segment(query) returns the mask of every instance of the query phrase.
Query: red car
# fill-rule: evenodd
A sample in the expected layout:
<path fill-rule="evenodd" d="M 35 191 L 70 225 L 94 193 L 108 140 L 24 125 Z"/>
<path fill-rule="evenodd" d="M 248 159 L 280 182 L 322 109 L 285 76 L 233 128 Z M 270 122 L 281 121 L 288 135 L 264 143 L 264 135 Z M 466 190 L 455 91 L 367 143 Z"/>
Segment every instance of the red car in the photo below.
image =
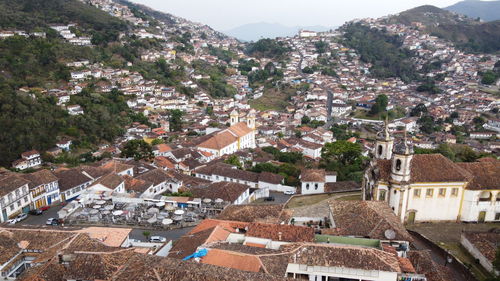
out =
<path fill-rule="evenodd" d="M 45 206 L 38 209 L 42 210 L 40 211 L 45 211 L 49 209 L 51 207 L 49 206 Z"/>

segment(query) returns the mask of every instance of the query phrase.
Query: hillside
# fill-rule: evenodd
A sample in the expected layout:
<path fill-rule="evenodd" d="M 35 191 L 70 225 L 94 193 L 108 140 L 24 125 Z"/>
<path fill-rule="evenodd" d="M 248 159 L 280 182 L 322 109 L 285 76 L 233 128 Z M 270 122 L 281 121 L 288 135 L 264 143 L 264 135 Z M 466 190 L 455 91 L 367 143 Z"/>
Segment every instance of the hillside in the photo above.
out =
<path fill-rule="evenodd" d="M 472 18 L 479 18 L 484 21 L 493 21 L 500 20 L 500 1 L 487 1 L 470 0 L 466 1 L 459 2 L 451 6 L 444 8 L 446 10 L 456 13 L 462 14 Z"/>
<path fill-rule="evenodd" d="M 116 39 L 119 31 L 123 31 L 127 29 L 127 23 L 116 18 L 100 10 L 75 0 L 18 0 L 14 1 L 8 0 L 0 0 L 0 29 L 14 28 L 28 31 L 32 31 L 36 29 L 47 29 L 50 24 L 60 24 L 77 23 L 82 29 L 91 31 L 92 35 L 97 34 L 109 37 L 109 39 Z"/>
<path fill-rule="evenodd" d="M 500 21 L 482 23 L 463 15 L 456 14 L 433 6 L 426 5 L 405 11 L 397 15 L 390 17 L 387 21 L 390 23 L 398 23 L 408 25 L 417 22 L 424 24 L 423 30 L 431 34 L 451 41 L 459 48 L 468 52 L 474 52 L 495 53 L 500 51 Z"/>
<path fill-rule="evenodd" d="M 419 22 L 427 26 L 432 26 L 444 24 L 449 24 L 447 25 L 455 24 L 470 23 L 473 21 L 468 18 L 464 16 L 458 15 L 431 5 L 424 5 L 400 13 L 391 17 L 387 20 L 391 23 L 398 23 L 408 25 L 410 25 L 415 22 Z"/>
<path fill-rule="evenodd" d="M 146 42 L 126 42 L 122 45 L 115 44 L 118 34 L 131 28 L 127 23 L 100 10 L 76 0 L 22 0 L 16 1 L 0 0 L 0 30 L 46 31 L 46 38 L 16 36 L 0 39 L 0 126 L 2 132 L 0 136 L 0 165 L 8 167 L 22 152 L 32 149 L 43 151 L 53 147 L 62 138 L 71 138 L 75 146 L 82 149 L 87 149 L 102 142 L 109 142 L 124 133 L 122 128 L 133 121 L 141 121 L 140 117 L 133 113 L 126 104 L 127 97 L 115 90 L 108 94 L 97 94 L 93 84 L 89 84 L 81 93 L 72 96 L 66 105 L 80 105 L 85 115 L 70 116 L 65 109 L 57 104 L 57 97 L 47 95 L 47 89 L 68 89 L 71 69 L 65 63 L 77 60 L 88 60 L 92 63 L 98 62 L 108 66 L 115 65 L 119 67 L 125 65 L 126 57 L 131 60 L 137 56 L 137 46 L 147 46 Z M 78 46 L 70 44 L 49 26 L 53 24 L 67 24 L 75 23 L 79 33 L 89 35 L 92 39 L 94 46 Z M 30 92 L 19 91 L 19 87 L 31 87 Z"/>
<path fill-rule="evenodd" d="M 125 0 L 116 0 L 116 2 L 120 3 L 129 7 L 133 12 L 137 11 L 145 15 L 151 19 L 162 22 L 168 26 L 177 28 L 179 24 L 186 23 L 190 25 L 195 25 L 195 23 L 186 19 L 153 9 L 145 5 L 135 3 Z M 228 36 L 224 34 L 213 29 L 207 25 L 197 24 L 202 27 L 198 31 L 203 32 L 209 36 L 212 36 L 218 39 L 224 39 Z"/>
<path fill-rule="evenodd" d="M 398 77 L 407 82 L 419 78 L 411 59 L 412 54 L 409 50 L 402 48 L 402 40 L 398 37 L 376 29 L 372 29 L 366 26 L 359 24 L 346 24 L 340 28 L 344 33 L 344 38 L 343 43 L 347 46 L 356 50 L 360 55 L 361 60 L 372 65 L 370 69 L 371 75 L 378 78 Z"/>

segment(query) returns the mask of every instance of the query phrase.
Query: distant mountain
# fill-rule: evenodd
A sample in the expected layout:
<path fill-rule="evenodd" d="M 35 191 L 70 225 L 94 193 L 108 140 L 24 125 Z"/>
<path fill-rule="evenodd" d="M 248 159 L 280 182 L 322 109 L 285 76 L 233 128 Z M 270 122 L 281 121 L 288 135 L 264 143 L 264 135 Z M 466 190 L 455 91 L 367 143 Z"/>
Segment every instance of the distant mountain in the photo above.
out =
<path fill-rule="evenodd" d="M 244 41 L 256 41 L 263 38 L 271 38 L 293 36 L 297 34 L 300 29 L 305 29 L 315 31 L 326 31 L 333 28 L 329 27 L 319 26 L 310 26 L 298 27 L 300 26 L 290 27 L 275 23 L 256 23 L 246 24 L 223 32 L 228 35 Z"/>
<path fill-rule="evenodd" d="M 459 2 L 451 6 L 444 8 L 446 10 L 461 14 L 466 15 L 472 18 L 480 18 L 485 21 L 491 21 L 500 20 L 500 1 L 487 1 L 471 0 Z"/>
<path fill-rule="evenodd" d="M 387 19 L 388 23 L 398 23 L 408 25 L 417 22 L 423 24 L 422 30 L 428 33 L 448 40 L 454 43 L 460 49 L 470 52 L 494 53 L 500 51 L 500 21 L 494 21 L 483 23 L 469 17 L 455 13 L 429 5 L 425 5 L 402 12 Z"/>

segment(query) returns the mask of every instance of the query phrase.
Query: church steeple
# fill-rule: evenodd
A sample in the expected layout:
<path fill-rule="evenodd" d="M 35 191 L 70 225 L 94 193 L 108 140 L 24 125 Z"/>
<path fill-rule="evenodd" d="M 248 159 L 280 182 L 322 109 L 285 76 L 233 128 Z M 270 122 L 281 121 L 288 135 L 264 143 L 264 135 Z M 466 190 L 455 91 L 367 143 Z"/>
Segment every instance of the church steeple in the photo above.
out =
<path fill-rule="evenodd" d="M 380 132 L 378 137 L 377 138 L 374 149 L 374 154 L 376 159 L 385 159 L 387 160 L 392 158 L 392 153 L 394 142 L 394 140 L 390 134 L 388 126 L 388 120 L 387 117 L 384 123 L 384 128 L 383 132 Z"/>
<path fill-rule="evenodd" d="M 413 148 L 412 144 L 408 140 L 407 133 L 405 129 L 403 141 L 397 144 L 394 150 L 394 155 L 392 161 L 391 175 L 391 179 L 397 182 L 407 182 L 410 180 L 411 172 L 411 163 L 413 156 Z"/>
<path fill-rule="evenodd" d="M 256 127 L 256 114 L 254 109 L 251 109 L 248 115 L 247 116 L 246 120 L 247 122 L 247 126 L 251 129 L 255 129 Z"/>
<path fill-rule="evenodd" d="M 232 126 L 238 123 L 239 121 L 239 114 L 237 110 L 235 108 L 230 114 L 230 126 Z"/>

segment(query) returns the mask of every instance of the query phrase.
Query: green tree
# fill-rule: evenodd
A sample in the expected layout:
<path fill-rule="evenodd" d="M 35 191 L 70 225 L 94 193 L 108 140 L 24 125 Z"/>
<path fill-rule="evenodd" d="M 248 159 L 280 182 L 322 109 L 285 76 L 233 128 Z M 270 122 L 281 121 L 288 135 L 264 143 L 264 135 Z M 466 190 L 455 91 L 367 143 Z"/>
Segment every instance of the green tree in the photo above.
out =
<path fill-rule="evenodd" d="M 410 115 L 411 116 L 420 116 L 420 114 L 425 113 L 427 113 L 427 108 L 424 104 L 420 103 L 411 110 Z"/>
<path fill-rule="evenodd" d="M 492 71 L 487 71 L 482 74 L 482 78 L 481 83 L 482 83 L 486 85 L 490 85 L 494 84 L 499 77 L 500 76 L 496 73 Z"/>
<path fill-rule="evenodd" d="M 224 159 L 224 163 L 232 165 L 237 167 L 241 169 L 242 168 L 242 164 L 238 156 L 236 155 L 230 155 L 225 161 Z"/>
<path fill-rule="evenodd" d="M 358 144 L 345 141 L 339 141 L 332 143 L 327 143 L 322 150 L 322 153 L 320 166 L 330 171 L 336 171 L 339 181 L 351 180 L 359 182 L 361 179 L 360 174 L 364 169 L 364 160 L 361 154 L 362 150 L 360 145 Z"/>
<path fill-rule="evenodd" d="M 182 117 L 184 114 L 184 112 L 180 110 L 176 109 L 172 110 L 170 110 L 170 114 L 169 118 L 170 128 L 171 131 L 181 131 L 182 129 Z"/>
<path fill-rule="evenodd" d="M 360 158 L 362 150 L 360 145 L 356 143 L 352 143 L 347 141 L 338 141 L 331 143 L 327 143 L 322 150 L 322 156 L 321 156 L 324 161 L 333 161 L 338 162 L 343 165 L 349 165 L 353 164 L 356 160 Z"/>
<path fill-rule="evenodd" d="M 162 139 L 154 139 L 151 144 L 152 146 L 160 144 L 164 144 L 166 142 Z"/>
<path fill-rule="evenodd" d="M 144 159 L 149 160 L 153 158 L 154 156 L 152 151 L 152 147 L 148 143 L 143 140 L 131 140 L 126 143 L 123 148 L 121 153 L 121 157 L 123 157 L 127 158 L 132 157 L 136 160 L 139 160 Z"/>
<path fill-rule="evenodd" d="M 385 112 L 388 105 L 388 98 L 385 94 L 381 94 L 380 96 L 379 94 L 375 100 L 375 104 L 372 107 L 369 113 L 372 115 L 376 115 L 382 112 Z"/>

